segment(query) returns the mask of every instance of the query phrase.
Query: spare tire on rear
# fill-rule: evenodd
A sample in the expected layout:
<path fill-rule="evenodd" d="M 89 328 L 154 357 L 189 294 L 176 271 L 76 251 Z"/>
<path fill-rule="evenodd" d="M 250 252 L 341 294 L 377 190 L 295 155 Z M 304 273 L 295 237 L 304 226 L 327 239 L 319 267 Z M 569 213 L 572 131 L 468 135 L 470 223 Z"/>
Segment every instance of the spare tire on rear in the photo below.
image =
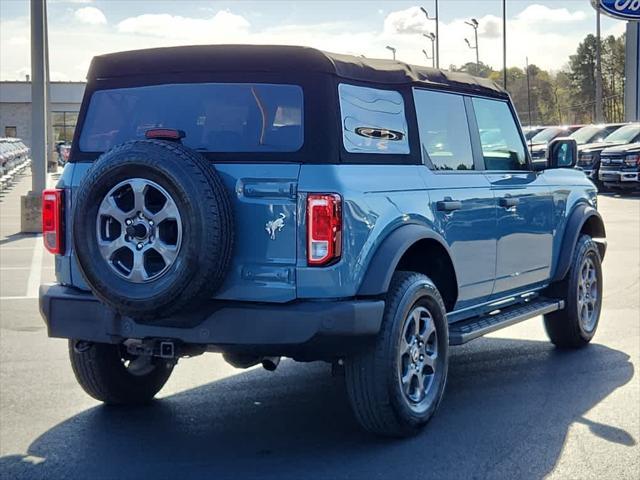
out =
<path fill-rule="evenodd" d="M 86 174 L 75 198 L 73 220 L 73 242 L 80 270 L 93 293 L 103 302 L 122 314 L 133 318 L 149 320 L 166 316 L 186 308 L 193 308 L 219 288 L 225 278 L 230 261 L 233 238 L 232 213 L 227 193 L 217 172 L 201 155 L 177 143 L 158 140 L 142 140 L 125 143 L 103 154 Z"/>

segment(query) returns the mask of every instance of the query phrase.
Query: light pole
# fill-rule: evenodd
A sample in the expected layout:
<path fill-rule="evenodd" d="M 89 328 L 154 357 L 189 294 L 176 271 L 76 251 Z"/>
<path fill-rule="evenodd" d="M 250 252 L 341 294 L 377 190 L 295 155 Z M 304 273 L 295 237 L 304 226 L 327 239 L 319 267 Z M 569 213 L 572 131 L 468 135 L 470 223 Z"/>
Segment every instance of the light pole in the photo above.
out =
<path fill-rule="evenodd" d="M 388 50 L 390 50 L 392 52 L 392 56 L 393 60 L 396 60 L 396 48 L 389 46 L 384 47 Z"/>
<path fill-rule="evenodd" d="M 503 86 L 506 91 L 507 87 L 507 29 L 507 24 L 506 17 L 507 19 L 506 6 L 506 0 L 503 0 Z"/>
<path fill-rule="evenodd" d="M 528 126 L 532 126 L 532 122 L 531 93 L 530 81 L 529 68 L 528 57 L 526 57 L 526 70 L 527 90 L 528 112 Z"/>
<path fill-rule="evenodd" d="M 432 33 L 427 34 L 425 33 L 422 35 L 429 40 L 431 41 L 431 56 L 429 57 L 424 49 L 423 52 L 427 58 L 432 60 L 432 67 L 435 67 L 435 62 L 434 45 L 436 40 L 436 36 Z"/>
<path fill-rule="evenodd" d="M 435 0 L 435 17 L 430 17 L 427 10 L 421 6 L 420 9 L 425 15 L 428 21 L 429 20 L 435 21 L 435 64 L 437 68 L 440 68 L 440 58 L 439 51 L 440 53 L 439 44 L 439 11 L 438 0 Z"/>
<path fill-rule="evenodd" d="M 478 29 L 479 23 L 474 17 L 469 21 L 465 21 L 466 24 L 470 26 L 474 29 L 475 39 L 475 44 L 473 47 L 467 38 L 465 38 L 465 42 L 466 42 L 470 49 L 474 49 L 476 52 L 476 75 L 479 75 L 479 60 L 478 37 Z"/>
<path fill-rule="evenodd" d="M 21 197 L 21 233 L 34 233 L 41 232 L 41 195 L 46 186 L 47 158 L 47 126 L 48 122 L 47 113 L 48 109 L 47 88 L 48 77 L 47 70 L 48 49 L 46 27 L 46 0 L 31 0 L 30 5 L 31 70 L 31 139 L 30 143 L 32 163 L 32 184 L 31 191 Z"/>

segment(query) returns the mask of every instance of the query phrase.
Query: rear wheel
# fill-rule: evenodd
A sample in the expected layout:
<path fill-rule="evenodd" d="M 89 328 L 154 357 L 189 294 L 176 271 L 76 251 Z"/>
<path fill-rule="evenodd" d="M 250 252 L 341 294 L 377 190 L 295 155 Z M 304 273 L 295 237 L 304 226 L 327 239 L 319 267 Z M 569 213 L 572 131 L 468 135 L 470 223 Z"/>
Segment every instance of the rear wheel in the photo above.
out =
<path fill-rule="evenodd" d="M 350 402 L 360 424 L 367 430 L 373 433 L 390 436 L 408 436 L 416 433 L 434 414 L 441 400 L 446 382 L 448 363 L 448 333 L 445 308 L 438 290 L 428 277 L 418 273 L 408 272 L 397 272 L 394 276 L 387 296 L 382 328 L 374 343 L 362 352 L 346 360 L 345 375 Z"/>
<path fill-rule="evenodd" d="M 91 343 L 69 340 L 69 352 L 72 368 L 77 380 L 87 394 L 98 400 L 108 404 L 139 404 L 149 402 L 165 384 L 173 371 L 173 364 L 165 360 L 149 356 L 138 356 L 129 354 L 123 345 Z"/>
<path fill-rule="evenodd" d="M 565 301 L 565 309 L 544 315 L 545 328 L 552 343 L 561 348 L 578 348 L 587 345 L 595 334 L 598 324 L 601 310 L 603 285 L 600 253 L 596 244 L 589 235 L 580 235 L 575 250 L 571 268 L 564 280 L 558 284 L 553 286 L 551 294 Z"/>

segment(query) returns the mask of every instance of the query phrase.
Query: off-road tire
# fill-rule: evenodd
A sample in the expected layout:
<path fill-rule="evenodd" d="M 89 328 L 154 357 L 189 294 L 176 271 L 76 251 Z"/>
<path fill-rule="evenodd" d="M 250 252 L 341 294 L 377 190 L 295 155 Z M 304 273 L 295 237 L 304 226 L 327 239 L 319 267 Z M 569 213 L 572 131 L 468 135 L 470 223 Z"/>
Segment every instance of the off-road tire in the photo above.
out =
<path fill-rule="evenodd" d="M 231 207 L 227 192 L 215 168 L 198 153 L 174 142 L 158 140 L 139 140 L 125 143 L 103 154 L 88 171 L 74 201 L 73 226 L 73 243 L 81 273 L 95 296 L 121 314 L 138 319 L 151 321 L 185 309 L 194 309 L 219 288 L 226 276 L 230 263 L 234 232 Z M 175 202 L 182 218 L 182 242 L 178 256 L 167 272 L 157 279 L 146 283 L 133 283 L 117 275 L 100 254 L 97 243 L 96 220 L 100 203 L 109 190 L 121 182 L 133 178 L 140 178 L 155 182 L 167 191 Z"/>
<path fill-rule="evenodd" d="M 445 305 L 434 283 L 424 275 L 412 272 L 395 272 L 386 299 L 385 309 L 381 329 L 376 338 L 364 351 L 345 359 L 345 378 L 350 404 L 360 425 L 369 432 L 385 436 L 404 437 L 416 434 L 431 418 L 439 405 L 443 395 L 446 383 L 448 363 L 448 330 Z M 438 345 L 438 366 L 431 386 L 432 390 L 424 399 L 429 401 L 424 411 L 417 413 L 409 406 L 402 390 L 397 364 L 403 327 L 406 317 L 416 305 L 425 305 L 429 309 L 435 325 Z"/>
<path fill-rule="evenodd" d="M 575 248 L 570 270 L 563 280 L 551 286 L 548 293 L 555 298 L 562 299 L 565 303 L 565 309 L 544 315 L 544 323 L 546 331 L 552 343 L 560 348 L 580 348 L 586 346 L 592 339 L 597 329 L 602 303 L 602 297 L 603 285 L 600 253 L 597 245 L 590 236 L 584 234 L 579 237 Z M 597 286 L 598 300 L 595 312 L 595 323 L 590 330 L 585 329 L 580 319 L 578 304 L 578 286 L 582 266 L 588 257 L 593 263 L 597 277 Z"/>
<path fill-rule="evenodd" d="M 75 340 L 69 340 L 69 354 L 73 371 L 78 382 L 87 394 L 96 399 L 107 404 L 120 405 L 142 404 L 151 401 L 164 385 L 172 373 L 173 364 L 161 359 L 153 359 L 152 371 L 143 375 L 134 375 L 128 371 L 122 359 L 122 349 L 121 345 L 95 343 L 89 344 L 80 350 L 75 349 Z"/>

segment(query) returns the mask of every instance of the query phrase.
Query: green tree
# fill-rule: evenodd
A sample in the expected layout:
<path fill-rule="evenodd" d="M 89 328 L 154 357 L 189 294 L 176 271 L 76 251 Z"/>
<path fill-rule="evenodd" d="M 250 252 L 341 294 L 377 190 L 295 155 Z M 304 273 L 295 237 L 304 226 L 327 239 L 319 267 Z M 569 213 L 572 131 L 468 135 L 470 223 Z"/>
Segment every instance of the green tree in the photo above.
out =
<path fill-rule="evenodd" d="M 596 80 L 595 82 L 597 41 L 595 35 L 589 34 L 579 45 L 575 55 L 570 56 L 569 65 L 569 76 L 573 93 L 574 104 L 570 107 L 574 112 L 578 121 L 585 122 L 591 122 L 594 116 L 595 104 L 595 94 Z"/>
<path fill-rule="evenodd" d="M 475 76 L 488 78 L 494 71 L 492 67 L 480 61 L 478 65 L 474 62 L 468 62 L 461 66 L 462 67 L 457 67 L 453 65 L 450 66 L 450 70 L 454 71 L 458 71 L 468 73 Z"/>
<path fill-rule="evenodd" d="M 604 98 L 604 111 L 606 119 L 610 122 L 621 121 L 624 116 L 624 92 L 625 58 L 625 34 L 620 37 L 609 36 L 603 40 L 602 51 L 603 96 Z"/>

